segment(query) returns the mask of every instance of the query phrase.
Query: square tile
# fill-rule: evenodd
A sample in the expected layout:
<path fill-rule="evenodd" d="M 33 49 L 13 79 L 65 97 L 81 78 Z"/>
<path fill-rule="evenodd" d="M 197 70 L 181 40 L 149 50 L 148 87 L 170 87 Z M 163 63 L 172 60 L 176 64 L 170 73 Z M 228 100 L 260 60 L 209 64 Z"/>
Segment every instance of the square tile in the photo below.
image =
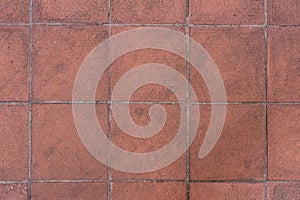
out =
<path fill-rule="evenodd" d="M 58 199 L 71 200 L 80 200 L 84 199 L 95 200 L 102 200 L 107 199 L 107 183 L 33 183 L 32 186 L 31 199 L 34 200 L 41 200 L 39 199 L 48 200 Z"/>
<path fill-rule="evenodd" d="M 190 22 L 196 24 L 264 24 L 264 0 L 239 1 L 233 0 L 226 0 L 228 1 L 218 0 L 209 1 L 201 0 L 190 0 Z"/>
<path fill-rule="evenodd" d="M 300 2 L 297 0 L 268 0 L 268 14 L 269 24 L 278 25 L 300 25 L 300 12 L 299 14 L 300 6 Z"/>
<path fill-rule="evenodd" d="M 0 4 L 0 22 L 28 22 L 29 20 L 29 1 L 27 0 L 21 0 L 23 1 L 17 0 L 12 0 L 10 1 L 1 1 Z"/>
<path fill-rule="evenodd" d="M 3 200 L 27 200 L 27 188 L 25 184 L 1 184 L 0 187 L 0 199 Z"/>
<path fill-rule="evenodd" d="M 298 182 L 269 182 L 269 188 L 268 186 L 269 192 L 268 191 L 269 196 L 269 200 L 285 200 L 299 199 L 300 195 L 300 183 Z"/>
<path fill-rule="evenodd" d="M 75 127 L 72 112 L 72 105 L 60 104 L 41 104 L 43 105 L 34 104 L 32 112 L 33 116 L 32 121 L 32 178 L 36 180 L 41 179 L 47 180 L 52 179 L 57 180 L 80 179 L 96 179 L 107 180 L 107 167 L 101 163 L 88 152 L 81 140 Z M 107 133 L 107 104 L 96 105 L 96 110 L 99 122 L 103 130 Z"/>
<path fill-rule="evenodd" d="M 213 149 L 206 157 L 199 159 L 199 150 L 207 133 L 211 115 L 211 109 L 210 105 L 200 105 L 199 108 L 201 115 L 199 122 L 192 118 L 190 124 L 199 124 L 198 133 L 190 148 L 190 168 L 191 180 L 265 180 L 266 157 L 265 148 L 265 110 L 263 105 L 227 105 L 226 117 L 222 133 Z M 197 109 L 197 105 L 193 105 L 191 109 Z M 212 123 L 210 126 L 214 126 Z"/>
<path fill-rule="evenodd" d="M 159 104 L 166 110 L 166 120 L 164 123 L 164 118 L 161 114 L 157 119 L 152 113 L 152 120 L 150 117 L 149 113 L 152 106 L 158 106 L 158 104 L 113 104 L 112 106 L 113 112 L 111 124 L 111 142 L 124 150 L 135 153 L 148 153 L 160 150 L 170 143 L 178 132 L 180 127 L 181 113 L 179 104 Z M 141 180 L 148 179 L 181 180 L 186 180 L 186 153 L 183 153 L 177 160 L 162 169 L 156 171 L 145 173 L 127 173 L 111 169 L 111 176 L 113 180 Z M 134 130 L 129 124 L 131 123 L 125 120 L 131 119 L 136 125 L 144 128 L 142 132 L 145 133 L 151 131 L 154 135 L 148 138 L 143 138 L 133 135 L 133 132 L 127 130 Z M 126 114 L 117 117 L 113 114 L 117 112 L 116 111 L 125 109 L 128 107 L 131 116 L 127 116 L 127 112 L 121 112 Z M 136 165 L 140 165 L 146 169 L 149 165 L 148 161 L 147 163 L 136 163 Z M 181 141 L 185 146 L 186 142 L 186 128 L 184 132 L 184 140 Z M 176 151 L 178 149 L 171 148 L 172 152 Z M 120 161 L 125 165 L 124 161 Z M 163 157 L 158 159 L 164 159 Z M 160 163 L 160 160 L 156 161 Z"/>
<path fill-rule="evenodd" d="M 99 26 L 95 27 L 91 26 L 70 26 L 66 27 L 48 26 L 38 26 L 34 28 L 33 35 L 33 96 L 34 100 L 72 101 L 72 97 L 73 87 L 77 73 L 83 61 L 94 48 L 103 41 L 108 38 L 108 31 L 107 27 Z M 106 101 L 108 96 L 108 81 L 107 73 L 103 73 L 99 82 L 97 91 L 96 100 Z M 107 59 L 107 55 L 98 55 L 106 59 Z"/>
<path fill-rule="evenodd" d="M 153 200 L 151 199 L 160 200 L 170 199 L 175 200 L 182 200 L 186 199 L 186 184 L 184 183 L 178 183 L 172 182 L 174 183 L 162 182 L 157 183 L 145 182 L 114 182 L 116 183 L 112 183 L 112 199 L 117 200 L 129 200 L 134 199 Z"/>
<path fill-rule="evenodd" d="M 27 106 L 18 106 L 0 105 L 0 138 L 1 136 L 0 145 L 0 181 L 22 181 L 27 179 L 28 167 L 28 131 L 27 127 L 28 125 L 27 110 Z"/>
<path fill-rule="evenodd" d="M 0 26 L 0 45 L 1 43 L 0 56 L 0 101 L 28 101 L 29 64 L 29 31 L 27 27 L 8 27 Z"/>
<path fill-rule="evenodd" d="M 274 180 L 300 180 L 300 172 L 299 168 L 300 164 L 300 151 L 299 153 L 300 145 L 300 122 L 300 105 L 269 105 L 268 108 L 268 133 L 269 145 L 268 149 L 269 157 L 269 179 Z"/>
<path fill-rule="evenodd" d="M 62 0 L 51 1 L 47 0 L 34 0 L 33 3 L 33 21 L 36 22 L 86 22 L 107 23 L 108 21 L 108 0 L 70 0 L 66 1 Z"/>
<path fill-rule="evenodd" d="M 164 65 L 186 79 L 186 75 L 187 67 L 186 60 L 171 52 L 160 49 L 144 48 L 125 53 L 120 57 L 114 60 L 114 61 L 110 67 L 110 85 L 112 93 L 116 93 L 121 92 L 123 96 L 126 96 L 126 89 L 121 90 L 117 90 L 116 87 L 119 81 L 127 75 L 126 85 L 122 85 L 128 88 L 131 83 L 140 82 L 141 76 L 143 79 L 152 80 L 149 83 L 137 88 L 132 94 L 130 98 L 130 102 L 177 102 L 181 100 L 176 97 L 176 93 L 186 94 L 186 83 L 183 83 L 183 87 L 175 87 L 173 82 L 169 84 L 174 87 L 166 88 L 168 87 L 160 85 L 156 83 L 158 79 L 166 85 L 171 81 L 167 78 L 171 75 L 158 70 L 153 73 L 150 68 L 148 73 L 143 71 L 147 75 L 140 75 L 128 76 L 132 71 L 145 64 L 157 64 Z M 117 33 L 122 33 L 143 27 L 121 26 L 111 28 L 111 33 L 114 37 Z M 138 37 L 135 41 L 125 40 L 124 43 L 115 45 L 111 44 L 111 54 L 119 50 L 121 45 L 127 46 L 133 44 L 144 45 L 137 43 L 140 41 Z M 185 29 L 177 27 L 160 27 L 172 31 L 176 31 L 182 34 L 185 34 Z M 172 41 L 172 38 L 158 38 L 156 39 L 166 43 Z M 118 99 L 111 99 L 114 101 L 125 101 Z M 186 53 L 186 49 L 182 49 L 182 53 Z M 174 77 L 170 78 L 174 82 Z M 185 42 L 184 40 L 179 42 Z"/>
<path fill-rule="evenodd" d="M 268 52 L 268 101 L 275 102 L 300 102 L 300 53 L 299 49 L 300 41 L 300 28 L 269 28 L 268 38 L 269 42 Z"/>
<path fill-rule="evenodd" d="M 234 28 L 230 27 L 220 28 L 204 28 L 192 27 L 190 31 L 191 38 L 192 38 L 202 46 L 214 61 L 220 73 L 224 83 L 228 103 L 229 102 L 261 102 L 265 100 L 265 78 L 264 55 L 264 33 L 262 28 Z M 200 74 L 196 71 L 195 66 L 191 66 L 190 79 L 191 84 L 196 93 L 198 98 L 198 102 L 210 102 L 210 96 L 206 85 Z M 191 55 L 195 54 L 193 49 L 190 49 Z"/>
<path fill-rule="evenodd" d="M 159 23 L 186 23 L 186 0 L 180 0 L 176 1 L 168 0 L 160 1 L 162 0 L 143 0 L 145 1 L 137 0 L 128 1 L 116 0 L 112 0 L 112 6 L 111 17 L 112 23 L 142 23 L 146 24 Z"/>
<path fill-rule="evenodd" d="M 206 199 L 213 200 L 229 199 L 240 200 L 253 200 L 264 199 L 265 197 L 265 187 L 264 183 L 191 183 L 190 190 L 190 200 Z"/>

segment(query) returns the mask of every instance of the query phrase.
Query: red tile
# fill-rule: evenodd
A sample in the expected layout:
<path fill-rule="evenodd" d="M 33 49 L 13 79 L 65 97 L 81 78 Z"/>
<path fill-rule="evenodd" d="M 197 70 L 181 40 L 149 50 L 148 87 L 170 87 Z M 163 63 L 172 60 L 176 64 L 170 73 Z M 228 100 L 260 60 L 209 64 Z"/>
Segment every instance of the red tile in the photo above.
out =
<path fill-rule="evenodd" d="M 114 182 L 116 183 L 112 183 L 112 199 L 117 200 L 129 200 L 134 199 L 153 200 L 151 199 L 160 200 L 170 199 L 175 200 L 182 200 L 186 199 L 186 184 L 184 183 L 178 183 L 172 182 L 174 183 L 161 182 L 157 183 L 143 182 Z"/>
<path fill-rule="evenodd" d="M 270 28 L 268 35 L 269 39 L 268 58 L 269 62 L 268 67 L 268 101 L 275 102 L 299 102 L 300 96 L 300 54 L 299 50 L 300 40 L 300 28 Z"/>
<path fill-rule="evenodd" d="M 21 1 L 17 0 L 12 0 L 10 1 L 1 1 L 0 4 L 0 22 L 28 22 L 29 20 L 29 1 L 24 1 L 26 0 Z"/>
<path fill-rule="evenodd" d="M 140 138 L 132 136 L 130 132 L 126 132 L 121 129 L 118 125 L 114 116 L 112 117 L 111 128 L 111 139 L 112 143 L 127 151 L 137 153 L 147 153 L 159 150 L 169 144 L 174 137 L 177 133 L 179 129 L 180 122 L 181 116 L 179 104 L 173 105 L 166 104 L 162 105 L 165 109 L 167 114 L 167 118 L 164 124 L 162 129 L 158 130 L 157 134 L 149 138 Z M 111 169 L 111 175 L 113 180 L 117 179 L 128 179 L 132 180 L 141 179 L 153 179 L 176 180 L 186 180 L 186 154 L 184 153 L 180 158 L 170 165 L 162 169 L 155 171 L 147 173 L 127 173 Z M 132 117 L 132 120 L 139 126 L 144 126 L 148 125 L 151 121 L 149 115 L 149 109 L 151 106 L 151 104 L 130 104 L 129 109 L 131 116 L 124 116 L 123 119 L 127 118 Z M 127 105 L 123 104 L 118 105 L 112 105 L 112 109 L 126 108 Z M 154 123 L 158 123 L 157 119 L 153 119 Z M 121 124 L 125 122 L 119 121 L 117 122 Z M 181 142 L 186 143 L 186 140 Z"/>
<path fill-rule="evenodd" d="M 190 124 L 194 125 L 194 124 L 199 123 L 198 133 L 191 146 L 190 155 L 190 166 L 191 180 L 265 180 L 265 125 L 265 110 L 263 105 L 227 105 L 227 110 L 225 122 L 220 138 L 210 153 L 204 158 L 199 159 L 199 150 L 207 131 L 210 121 L 211 113 L 210 106 L 206 105 L 200 105 L 199 108 L 201 115 L 199 122 L 192 118 Z M 196 109 L 197 105 L 193 105 L 192 109 Z"/>
<path fill-rule="evenodd" d="M 22 27 L 3 27 L 3 25 L 0 29 L 0 45 L 1 43 L 0 56 L 0 101 L 24 101 L 28 100 L 28 92 L 29 70 L 29 32 L 28 28 Z"/>
<path fill-rule="evenodd" d="M 27 188 L 25 184 L 3 184 L 5 185 L 0 185 L 0 200 L 26 200 L 27 198 Z"/>
<path fill-rule="evenodd" d="M 75 27 L 74 26 L 68 27 L 40 26 L 34 28 L 33 37 L 34 38 L 33 45 L 33 98 L 36 100 L 58 100 L 69 101 L 72 99 L 73 85 L 78 71 L 83 61 L 90 52 L 100 43 L 108 37 L 108 32 L 106 27 L 94 27 L 90 26 L 80 27 L 79 26 Z M 108 89 L 107 82 L 107 75 L 105 72 L 100 79 L 98 90 L 99 95 L 95 98 L 102 101 L 107 100 L 107 93 Z M 105 59 L 105 55 L 102 55 Z"/>
<path fill-rule="evenodd" d="M 225 1 L 221 0 L 208 1 L 202 0 L 190 0 L 190 22 L 196 24 L 264 24 L 264 0 L 241 1 L 229 0 Z"/>
<path fill-rule="evenodd" d="M 268 191 L 269 196 L 269 200 L 285 200 L 299 199 L 300 195 L 300 183 L 298 182 L 269 182 L 269 193 Z"/>
<path fill-rule="evenodd" d="M 107 199 L 107 183 L 33 183 L 32 186 L 31 199 L 34 200 L 41 200 L 39 199 L 48 200 L 58 199 L 71 200 L 80 200 L 84 199 L 93 200 L 102 200 Z"/>
<path fill-rule="evenodd" d="M 81 141 L 75 127 L 72 112 L 72 105 L 54 104 L 44 105 L 33 105 L 32 134 L 32 179 L 57 179 L 61 180 L 72 179 L 107 179 L 107 167 L 102 164 L 89 153 Z M 107 105 L 97 105 L 96 108 L 101 126 L 107 132 Z"/>
<path fill-rule="evenodd" d="M 199 28 L 193 27 L 190 32 L 193 39 L 205 48 L 205 49 L 211 56 L 219 70 L 224 83 L 228 102 L 260 102 L 265 100 L 265 83 L 264 60 L 264 34 L 263 29 L 259 28 Z M 200 74 L 196 71 L 194 67 L 191 67 L 191 84 L 197 95 L 199 102 L 211 102 L 207 87 Z M 191 51 L 191 55 L 194 55 L 192 48 Z"/>
<path fill-rule="evenodd" d="M 300 156 L 299 152 L 300 144 L 300 134 L 299 136 L 300 128 L 300 105 L 272 105 L 268 107 L 268 121 L 269 157 L 269 179 L 276 180 L 294 180 L 292 179 L 300 180 L 300 173 L 299 169 L 300 163 Z"/>
<path fill-rule="evenodd" d="M 243 200 L 253 200 L 264 199 L 265 197 L 265 184 L 263 183 L 191 183 L 190 194 L 190 199 L 193 200 L 203 199 L 216 200 L 226 199 Z"/>
<path fill-rule="evenodd" d="M 153 23 L 186 23 L 186 0 L 170 1 L 172 0 L 159 1 L 161 0 L 146 0 L 142 1 L 136 0 L 131 1 L 113 0 L 112 3 L 112 12 L 111 10 L 112 23 L 144 23 L 148 24 Z"/>
<path fill-rule="evenodd" d="M 186 61 L 178 55 L 172 53 L 164 50 L 146 48 L 129 52 L 120 57 L 113 62 L 110 69 L 111 91 L 117 93 L 117 91 L 114 91 L 117 83 L 121 78 L 132 70 L 142 65 L 152 63 L 156 63 L 165 65 L 169 67 L 177 73 L 186 78 Z M 179 93 L 180 88 L 176 87 L 170 88 L 151 82 L 139 88 L 133 92 L 130 101 L 155 102 L 176 102 L 180 101 L 175 95 L 175 93 Z M 112 27 L 111 30 L 112 35 L 130 30 L 138 27 L 126 26 L 120 27 Z M 160 79 L 167 83 L 167 74 L 156 72 L 153 78 L 150 74 L 151 80 L 155 80 L 154 78 L 160 77 Z M 140 76 L 129 77 L 128 82 L 133 83 L 138 81 L 142 77 Z M 185 32 L 184 28 L 167 28 L 169 29 L 184 34 Z M 111 45 L 112 53 L 116 48 L 117 50 L 121 47 L 117 46 Z M 170 41 L 170 38 L 158 38 L 163 42 Z M 184 94 L 186 93 L 186 88 L 187 87 L 183 86 L 184 91 L 180 91 Z M 127 40 L 123 42 L 126 44 L 131 42 Z M 120 101 L 120 99 L 112 99 L 115 101 Z M 124 91 L 120 90 L 120 92 L 125 93 Z M 125 87 L 128 85 L 124 85 Z"/>
<path fill-rule="evenodd" d="M 28 133 L 27 126 L 28 122 L 27 115 L 27 106 L 16 106 L 0 105 L 0 137 L 2 138 L 0 141 L 0 181 L 21 181 L 27 179 L 28 165 L 28 136 L 27 138 Z"/>
<path fill-rule="evenodd" d="M 300 6 L 300 2 L 297 0 L 268 0 L 268 16 L 269 22 L 270 24 L 279 25 L 300 25 L 300 12 L 299 14 Z"/>
<path fill-rule="evenodd" d="M 108 23 L 108 0 L 80 0 L 82 1 L 74 0 L 65 1 L 61 0 L 55 1 L 41 0 L 33 1 L 33 18 L 34 22 L 89 22 Z"/>

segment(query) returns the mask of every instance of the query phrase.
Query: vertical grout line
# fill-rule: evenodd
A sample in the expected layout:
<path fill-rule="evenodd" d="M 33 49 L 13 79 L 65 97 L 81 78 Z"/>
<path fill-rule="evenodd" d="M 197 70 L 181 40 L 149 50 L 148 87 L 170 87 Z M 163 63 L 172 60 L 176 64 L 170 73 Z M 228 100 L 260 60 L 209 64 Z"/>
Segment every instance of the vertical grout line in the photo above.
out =
<path fill-rule="evenodd" d="M 27 189 L 27 199 L 30 200 L 31 198 L 31 175 L 32 155 L 32 52 L 33 34 L 32 21 L 33 0 L 30 0 L 29 3 L 29 87 L 28 85 L 29 91 L 28 96 L 29 100 L 28 109 L 28 170 Z"/>
<path fill-rule="evenodd" d="M 187 37 L 186 46 L 186 53 L 187 57 L 186 66 L 186 76 L 187 80 L 186 84 L 187 91 L 186 91 L 187 115 L 187 121 L 186 144 L 186 170 L 186 199 L 189 200 L 190 198 L 190 147 L 190 120 L 190 86 L 189 88 L 190 82 L 190 63 L 189 65 L 190 57 L 190 39 L 189 41 L 190 34 L 189 17 L 190 13 L 189 9 L 190 10 L 189 0 L 186 0 L 186 39 Z"/>
<path fill-rule="evenodd" d="M 266 158 L 265 165 L 266 165 L 265 172 L 266 179 L 265 184 L 265 199 L 268 200 L 268 195 L 269 197 L 268 190 L 268 0 L 264 0 L 264 51 L 265 77 L 265 153 L 266 151 L 265 160 Z"/>
<path fill-rule="evenodd" d="M 111 130 L 111 109 L 112 105 L 111 100 L 111 89 L 110 85 L 111 73 L 111 64 L 110 66 L 111 58 L 111 44 L 110 40 L 111 34 L 111 12 L 112 0 L 108 0 L 108 34 L 109 40 L 108 59 L 109 63 L 108 70 L 108 110 L 108 146 L 107 159 L 108 157 L 107 164 L 107 175 L 108 180 L 107 185 L 108 183 L 107 199 L 110 200 L 112 199 L 112 193 L 111 195 L 112 189 L 111 175 L 110 164 L 110 148 L 111 134 L 110 136 Z"/>

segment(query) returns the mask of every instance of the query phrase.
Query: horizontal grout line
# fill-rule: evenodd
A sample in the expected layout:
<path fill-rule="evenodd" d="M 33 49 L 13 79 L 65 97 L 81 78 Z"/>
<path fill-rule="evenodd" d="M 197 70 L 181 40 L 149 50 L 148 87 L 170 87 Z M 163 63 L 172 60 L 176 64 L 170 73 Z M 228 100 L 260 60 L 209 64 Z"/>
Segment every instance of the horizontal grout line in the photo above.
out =
<path fill-rule="evenodd" d="M 150 101 L 132 101 L 128 102 L 118 101 L 71 101 L 31 101 L 33 102 L 27 101 L 0 101 L 0 105 L 26 105 L 30 103 L 35 104 L 185 104 L 185 102 L 180 102 L 172 101 L 168 102 Z M 241 105 L 254 104 L 263 105 L 300 105 L 300 102 L 190 102 L 190 104 L 195 105 Z"/>
<path fill-rule="evenodd" d="M 172 24 L 168 23 L 164 24 L 165 23 L 157 24 L 129 23 L 119 24 L 115 23 L 111 24 L 106 23 L 90 22 L 40 22 L 28 23 L 8 22 L 6 23 L 0 23 L 0 26 L 31 26 L 29 25 L 36 26 L 114 26 L 118 27 L 127 26 L 147 26 L 152 27 L 150 26 L 157 27 L 208 27 L 250 27 L 248 28 L 255 27 L 260 27 L 262 28 L 266 26 L 266 27 L 279 28 L 300 28 L 300 25 L 273 25 L 267 24 L 269 25 L 259 24 L 194 24 L 176 23 Z"/>
<path fill-rule="evenodd" d="M 25 184 L 28 182 L 26 181 L 0 181 L 0 185 L 7 184 Z"/>
<path fill-rule="evenodd" d="M 187 181 L 185 180 L 176 180 L 160 179 L 162 180 L 152 179 L 129 180 L 121 179 L 117 179 L 115 180 L 31 180 L 31 183 L 97 183 L 118 182 L 123 183 L 146 182 L 155 183 L 170 182 L 174 182 L 183 183 Z M 265 180 L 190 180 L 190 182 L 195 183 L 264 183 L 267 181 Z M 270 182 L 281 183 L 300 183 L 300 180 L 268 180 L 269 184 Z M 0 185 L 11 184 L 25 184 L 28 182 L 26 181 L 0 181 Z"/>

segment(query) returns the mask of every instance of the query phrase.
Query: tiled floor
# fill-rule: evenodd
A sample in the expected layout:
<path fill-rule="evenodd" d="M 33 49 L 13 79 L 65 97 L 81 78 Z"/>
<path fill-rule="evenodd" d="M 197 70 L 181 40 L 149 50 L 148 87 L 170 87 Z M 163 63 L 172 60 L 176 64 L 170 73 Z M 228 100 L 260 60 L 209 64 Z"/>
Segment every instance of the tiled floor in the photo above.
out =
<path fill-rule="evenodd" d="M 123 200 L 127 199 L 186 200 L 300 200 L 300 0 L 176 0 L 133 0 L 129 1 L 115 0 L 11 0 L 0 2 L 0 180 L 0 200 L 95 199 Z M 166 51 L 147 49 L 127 53 L 114 62 L 100 78 L 96 94 L 96 108 L 99 124 L 113 143 L 128 151 L 139 153 L 150 152 L 161 148 L 172 140 L 179 126 L 181 104 L 171 90 L 156 84 L 145 85 L 134 92 L 130 101 L 130 111 L 133 121 L 141 126 L 145 126 L 151 121 L 148 112 L 152 104 L 163 105 L 168 115 L 164 128 L 156 135 L 147 139 L 131 137 L 119 128 L 112 114 L 112 106 L 126 106 L 128 102 L 117 103 L 110 101 L 112 92 L 118 80 L 131 69 L 145 63 L 159 63 L 169 66 L 177 71 L 190 82 L 197 94 L 198 101 L 192 103 L 191 110 L 200 108 L 201 120 L 189 119 L 190 124 L 199 123 L 198 133 L 189 150 L 171 165 L 159 170 L 143 174 L 122 172 L 106 166 L 93 157 L 81 142 L 74 124 L 72 112 L 72 96 L 74 80 L 81 64 L 90 51 L 103 41 L 118 33 L 140 27 L 162 27 L 174 30 L 191 37 L 205 48 L 217 65 L 224 82 L 227 98 L 227 110 L 225 124 L 220 138 L 212 152 L 205 158 L 199 159 L 198 152 L 210 122 L 211 106 L 221 102 L 211 102 L 207 86 L 194 67 L 181 57 Z"/>

